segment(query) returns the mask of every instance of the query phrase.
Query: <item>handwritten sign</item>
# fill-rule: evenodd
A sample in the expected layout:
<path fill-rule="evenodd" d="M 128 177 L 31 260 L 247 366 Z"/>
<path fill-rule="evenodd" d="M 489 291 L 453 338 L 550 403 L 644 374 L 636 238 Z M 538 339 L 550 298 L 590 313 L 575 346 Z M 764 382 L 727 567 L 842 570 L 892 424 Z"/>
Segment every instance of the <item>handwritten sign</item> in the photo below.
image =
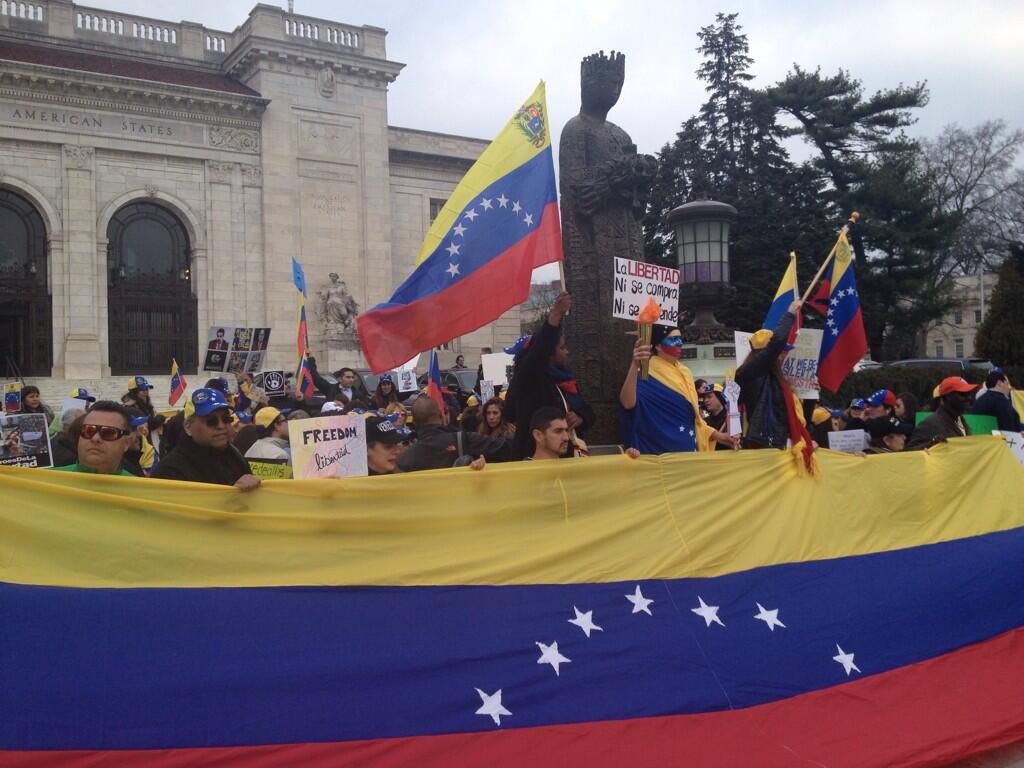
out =
<path fill-rule="evenodd" d="M 486 380 L 482 380 L 480 386 L 481 402 L 485 403 L 495 397 L 495 388 L 493 382 Z"/>
<path fill-rule="evenodd" d="M 296 479 L 306 479 L 361 476 L 368 475 L 365 435 L 365 422 L 362 416 L 356 414 L 344 416 L 329 416 L 310 419 L 300 419 L 289 422 L 289 437 L 292 454 L 293 474 Z"/>
<path fill-rule="evenodd" d="M 1017 432 L 993 430 L 992 435 L 1002 436 L 1007 445 L 1023 467 L 1024 465 L 1024 436 Z"/>
<path fill-rule="evenodd" d="M 253 474 L 262 479 L 292 479 L 293 475 L 292 468 L 286 460 L 277 460 L 265 459 L 257 460 L 249 459 L 249 464 Z"/>
<path fill-rule="evenodd" d="M 52 467 L 52 455 L 45 414 L 19 414 L 0 416 L 0 465 L 5 466 L 36 467 Z"/>
<path fill-rule="evenodd" d="M 782 371 L 794 393 L 799 399 L 819 400 L 820 392 L 817 377 L 817 369 L 823 335 L 822 329 L 802 328 L 797 332 L 793 350 L 787 353 L 782 363 Z"/>
<path fill-rule="evenodd" d="M 846 430 L 844 431 L 833 431 L 828 433 L 829 450 L 854 453 L 863 451 L 867 448 L 868 442 L 865 430 Z"/>
<path fill-rule="evenodd" d="M 662 313 L 656 324 L 674 326 L 678 324 L 679 301 L 679 270 L 662 266 L 615 257 L 615 269 L 613 295 L 613 317 L 635 321 L 644 305 L 652 298 L 662 307 Z"/>

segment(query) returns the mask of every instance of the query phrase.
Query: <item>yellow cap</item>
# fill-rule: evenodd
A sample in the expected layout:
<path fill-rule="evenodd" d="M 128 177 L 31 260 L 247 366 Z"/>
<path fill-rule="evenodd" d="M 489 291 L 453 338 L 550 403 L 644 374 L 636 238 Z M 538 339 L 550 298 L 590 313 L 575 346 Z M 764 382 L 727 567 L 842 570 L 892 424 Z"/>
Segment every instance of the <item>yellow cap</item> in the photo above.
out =
<path fill-rule="evenodd" d="M 762 329 L 754 333 L 750 338 L 750 346 L 752 350 L 759 350 L 767 346 L 771 339 L 773 334 L 773 332 L 767 329 Z"/>
<path fill-rule="evenodd" d="M 479 399 L 474 395 L 470 395 L 467 399 L 467 407 L 471 406 L 475 406 L 480 404 Z"/>
<path fill-rule="evenodd" d="M 281 411 L 275 407 L 267 406 L 259 410 L 254 416 L 253 420 L 256 425 L 266 428 L 272 425 L 278 418 L 282 417 Z"/>
<path fill-rule="evenodd" d="M 812 423 L 815 425 L 823 424 L 831 418 L 831 411 L 821 406 L 816 406 L 812 414 Z"/>

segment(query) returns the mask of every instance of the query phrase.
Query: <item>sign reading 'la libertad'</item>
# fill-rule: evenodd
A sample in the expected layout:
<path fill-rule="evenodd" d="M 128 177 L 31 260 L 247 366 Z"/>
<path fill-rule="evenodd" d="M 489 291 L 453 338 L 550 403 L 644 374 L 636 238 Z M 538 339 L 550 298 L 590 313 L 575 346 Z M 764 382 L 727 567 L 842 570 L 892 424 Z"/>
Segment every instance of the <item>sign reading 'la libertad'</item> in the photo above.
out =
<path fill-rule="evenodd" d="M 679 300 L 679 270 L 658 265 L 615 257 L 615 269 L 613 299 L 613 317 L 631 320 L 636 320 L 642 307 L 652 298 L 661 306 L 662 312 L 657 324 L 674 326 L 678 323 Z"/>

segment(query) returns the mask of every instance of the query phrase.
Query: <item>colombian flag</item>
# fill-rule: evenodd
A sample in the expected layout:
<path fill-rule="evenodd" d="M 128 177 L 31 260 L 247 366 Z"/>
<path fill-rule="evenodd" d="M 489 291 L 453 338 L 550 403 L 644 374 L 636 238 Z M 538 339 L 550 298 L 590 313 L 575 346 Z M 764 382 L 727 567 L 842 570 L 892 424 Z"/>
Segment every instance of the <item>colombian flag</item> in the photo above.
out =
<path fill-rule="evenodd" d="M 396 368 L 425 349 L 430 349 L 487 324 L 527 298 L 533 268 L 563 259 L 551 143 L 551 131 L 543 81 L 463 178 L 428 231 L 411 274 L 387 302 L 376 306 L 356 318 L 361 347 L 374 373 Z"/>
<path fill-rule="evenodd" d="M 853 266 L 852 252 L 844 229 L 840 234 L 831 267 L 831 276 L 829 280 L 829 296 L 822 344 L 819 357 L 818 376 L 820 384 L 832 392 L 837 392 L 840 385 L 855 365 L 866 353 L 868 348 Z"/>
<path fill-rule="evenodd" d="M 775 297 L 763 323 L 762 328 L 774 331 L 779 321 L 786 312 L 791 303 L 799 298 L 797 290 L 797 268 L 795 252 L 790 252 L 790 261 L 777 290 Z"/>
<path fill-rule="evenodd" d="M 855 768 L 945 765 L 1024 738 L 1024 472 L 999 437 L 958 438 L 928 451 L 864 457 L 825 452 L 819 476 L 803 480 L 784 451 L 716 452 L 500 464 L 481 472 L 443 471 L 312 481 L 267 481 L 251 494 L 211 485 L 0 467 L 0 766 L 290 766 L 459 768 L 484 765 L 570 768 L 828 765 Z"/>
<path fill-rule="evenodd" d="M 297 330 L 297 353 L 299 360 L 296 375 L 297 387 L 304 397 L 310 397 L 316 392 L 308 359 L 308 328 L 305 305 L 306 293 L 306 286 L 303 269 L 298 261 L 292 256 L 292 265 L 293 283 L 299 293 L 299 312 Z"/>
<path fill-rule="evenodd" d="M 171 379 L 170 381 L 168 403 L 170 406 L 174 406 L 187 388 L 187 382 L 184 375 L 180 373 L 176 360 L 172 358 Z"/>

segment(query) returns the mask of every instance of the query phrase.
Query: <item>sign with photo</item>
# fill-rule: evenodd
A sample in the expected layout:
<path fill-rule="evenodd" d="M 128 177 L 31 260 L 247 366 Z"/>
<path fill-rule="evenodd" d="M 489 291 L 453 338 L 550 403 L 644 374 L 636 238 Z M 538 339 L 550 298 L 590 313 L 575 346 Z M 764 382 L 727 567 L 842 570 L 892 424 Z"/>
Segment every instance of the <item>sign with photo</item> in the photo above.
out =
<path fill-rule="evenodd" d="M 204 358 L 203 370 L 221 373 L 239 371 L 255 373 L 261 370 L 269 343 L 271 328 L 241 327 L 223 324 L 213 326 L 209 329 L 207 346 Z"/>
<path fill-rule="evenodd" d="M 0 416 L 0 465 L 5 466 L 36 467 L 52 467 L 51 447 L 45 414 L 17 414 Z"/>
<path fill-rule="evenodd" d="M 271 371 L 266 371 L 254 378 L 254 382 L 257 386 L 262 388 L 268 397 L 273 397 L 284 396 L 286 392 L 285 380 L 285 373 L 281 370 L 273 370 Z"/>
<path fill-rule="evenodd" d="M 289 438 L 292 455 L 293 476 L 297 479 L 311 479 L 358 476 L 367 476 L 366 432 L 365 419 L 360 415 L 354 414 L 293 420 L 289 422 Z"/>
<path fill-rule="evenodd" d="M 413 392 L 418 391 L 417 380 L 415 370 L 411 369 L 396 369 L 392 374 L 397 384 L 397 389 L 399 393 Z"/>
<path fill-rule="evenodd" d="M 613 293 L 613 317 L 636 321 L 642 308 L 653 298 L 661 306 L 661 315 L 656 324 L 674 326 L 678 324 L 680 278 L 678 269 L 616 257 Z"/>

